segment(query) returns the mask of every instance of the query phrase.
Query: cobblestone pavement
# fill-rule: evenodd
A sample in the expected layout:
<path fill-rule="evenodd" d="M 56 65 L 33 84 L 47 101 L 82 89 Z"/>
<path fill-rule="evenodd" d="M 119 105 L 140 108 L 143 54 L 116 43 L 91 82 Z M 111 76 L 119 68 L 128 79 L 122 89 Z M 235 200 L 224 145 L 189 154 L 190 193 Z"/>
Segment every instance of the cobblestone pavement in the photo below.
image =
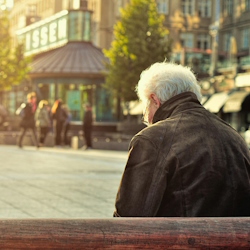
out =
<path fill-rule="evenodd" d="M 127 152 L 122 151 L 88 150 L 73 150 L 69 148 L 41 148 L 37 150 L 35 147 L 27 146 L 21 149 L 15 146 L 6 146 L 0 145 L 0 218 L 111 218 L 114 210 L 114 201 L 123 170 L 127 159 Z"/>

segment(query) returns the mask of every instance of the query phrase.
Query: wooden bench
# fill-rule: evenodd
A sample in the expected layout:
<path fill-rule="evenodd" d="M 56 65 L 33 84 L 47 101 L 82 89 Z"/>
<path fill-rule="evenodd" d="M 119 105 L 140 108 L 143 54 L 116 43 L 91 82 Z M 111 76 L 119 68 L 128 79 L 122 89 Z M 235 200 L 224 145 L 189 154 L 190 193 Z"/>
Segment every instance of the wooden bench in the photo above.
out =
<path fill-rule="evenodd" d="M 26 219 L 22 220 L 18 219 L 4 219 L 0 220 L 0 249 L 191 249 L 250 249 L 250 217 L 224 218 L 214 218 L 121 218 L 99 219 Z"/>

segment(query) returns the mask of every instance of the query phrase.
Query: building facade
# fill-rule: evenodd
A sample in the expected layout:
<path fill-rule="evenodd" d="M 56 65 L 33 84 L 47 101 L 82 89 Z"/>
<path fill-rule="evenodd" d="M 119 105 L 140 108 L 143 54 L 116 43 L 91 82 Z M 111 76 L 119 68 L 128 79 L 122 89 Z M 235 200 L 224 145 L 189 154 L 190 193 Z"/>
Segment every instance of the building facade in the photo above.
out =
<path fill-rule="evenodd" d="M 216 47 L 215 49 L 217 58 L 214 61 L 216 66 L 214 74 L 207 81 L 207 87 L 203 92 L 213 94 L 211 98 L 204 105 L 207 109 L 216 114 L 229 123 L 239 132 L 243 132 L 250 126 L 250 60 L 249 53 L 250 45 L 249 41 L 250 37 L 250 0 L 223 0 L 219 2 L 219 19 L 217 25 L 217 31 Z"/>
<path fill-rule="evenodd" d="M 52 105 L 55 100 L 59 98 L 63 100 L 68 106 L 72 114 L 74 121 L 81 121 L 83 114 L 83 110 L 82 103 L 89 102 L 92 106 L 96 122 L 111 122 L 116 120 L 110 95 L 102 86 L 104 82 L 104 73 L 105 69 L 104 65 L 107 61 L 102 52 L 100 46 L 96 46 L 93 41 L 98 39 L 93 38 L 93 27 L 97 26 L 97 18 L 93 19 L 93 7 L 100 9 L 97 2 L 96 4 L 86 1 L 59 1 L 55 0 L 47 1 L 36 0 L 24 1 L 20 0 L 14 2 L 14 6 L 11 12 L 11 32 L 14 46 L 20 41 L 24 43 L 25 47 L 25 56 L 33 56 L 29 74 L 30 81 L 23 83 L 9 91 L 2 94 L 3 100 L 12 115 L 16 109 L 25 99 L 26 93 L 33 90 L 37 93 L 38 100 L 45 99 Z"/>
<path fill-rule="evenodd" d="M 158 12 L 165 16 L 164 24 L 169 31 L 169 37 L 173 42 L 173 51 L 171 60 L 191 67 L 196 74 L 201 85 L 204 96 L 204 102 L 211 96 L 221 92 L 227 93 L 236 88 L 246 91 L 249 89 L 249 54 L 250 0 L 156 0 Z M 48 23 L 56 16 L 67 12 L 67 20 L 74 20 L 69 30 L 75 30 L 77 35 L 71 32 L 74 37 L 71 42 L 81 41 L 91 43 L 97 49 L 109 48 L 113 39 L 113 26 L 120 17 L 120 11 L 130 0 L 22 0 L 15 0 L 11 15 L 11 32 L 13 39 L 13 44 L 17 44 L 17 40 L 28 27 L 35 28 L 38 24 L 42 26 L 44 21 Z M 99 96 L 89 90 L 90 88 L 97 89 L 97 85 L 101 86 L 104 81 L 100 74 L 97 78 L 97 83 L 89 81 L 93 75 L 82 72 L 82 75 L 66 71 L 68 80 L 71 73 L 75 76 L 68 82 L 66 90 L 58 90 L 67 84 L 60 80 L 50 80 L 54 87 L 49 87 L 55 91 L 44 97 L 52 101 L 55 97 L 60 97 L 59 91 L 66 93 L 71 90 L 88 89 L 89 94 L 80 93 L 80 102 L 91 99 L 95 105 L 94 96 Z M 34 68 L 30 75 L 32 80 L 23 87 L 18 87 L 9 95 L 15 95 L 17 100 L 21 101 L 20 88 L 26 91 L 35 85 L 38 92 L 45 93 L 49 79 L 54 74 L 58 74 L 58 71 L 48 73 L 49 69 L 53 71 L 52 65 L 45 69 L 35 67 L 36 63 L 32 63 Z M 67 37 L 66 41 L 61 40 L 61 43 L 39 51 L 40 47 L 33 55 L 36 60 L 42 60 L 43 55 L 47 57 L 50 52 L 65 47 L 71 38 Z M 89 13 L 89 22 L 85 19 L 86 27 L 80 26 L 84 24 L 78 21 L 82 18 L 79 13 Z M 98 120 L 114 120 L 114 110 L 104 118 Z M 101 97 L 103 104 L 107 105 L 108 101 L 107 97 Z M 79 83 L 79 79 L 88 78 L 87 83 Z M 82 32 L 88 28 L 87 39 Z M 80 115 L 76 115 L 75 119 L 80 119 Z M 82 113 L 80 108 L 76 113 Z M 45 38 L 41 43 L 46 43 Z M 43 31 L 47 35 L 45 27 Z M 15 35 L 18 29 L 19 35 Z M 230 114 L 225 116 L 235 116 Z"/>

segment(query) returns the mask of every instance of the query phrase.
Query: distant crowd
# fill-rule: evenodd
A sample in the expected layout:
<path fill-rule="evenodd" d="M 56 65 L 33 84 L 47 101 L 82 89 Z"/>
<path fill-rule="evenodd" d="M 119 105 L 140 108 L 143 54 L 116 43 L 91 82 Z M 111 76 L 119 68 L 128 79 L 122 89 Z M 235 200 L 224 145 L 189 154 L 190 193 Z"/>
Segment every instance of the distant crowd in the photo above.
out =
<path fill-rule="evenodd" d="M 52 133 L 54 136 L 54 145 L 57 147 L 66 146 L 70 146 L 70 140 L 68 134 L 70 127 L 70 123 L 72 119 L 72 116 L 69 109 L 67 105 L 60 99 L 55 100 L 55 101 L 51 108 L 47 100 L 41 100 L 37 105 L 36 92 L 32 92 L 27 95 L 27 102 L 21 104 L 19 108 L 16 111 L 16 115 L 20 116 L 21 120 L 20 125 L 20 135 L 18 139 L 18 146 L 22 149 L 22 142 L 27 130 L 31 130 L 34 144 L 37 148 L 44 146 L 45 141 L 48 133 Z M 85 149 L 89 149 L 92 148 L 91 134 L 92 130 L 92 113 L 90 103 L 84 104 L 85 110 L 83 121 L 83 128 L 85 139 Z M 0 104 L 0 127 L 6 121 L 7 113 L 5 108 Z"/>

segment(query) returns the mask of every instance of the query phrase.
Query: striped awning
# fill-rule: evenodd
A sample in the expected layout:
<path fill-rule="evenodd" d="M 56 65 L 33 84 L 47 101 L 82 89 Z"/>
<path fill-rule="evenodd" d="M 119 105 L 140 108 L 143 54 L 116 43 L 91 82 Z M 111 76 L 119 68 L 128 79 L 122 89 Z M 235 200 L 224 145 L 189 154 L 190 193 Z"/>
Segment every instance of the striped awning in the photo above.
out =
<path fill-rule="evenodd" d="M 219 92 L 221 93 L 216 93 L 211 96 L 208 100 L 209 101 L 205 102 L 204 107 L 212 113 L 218 113 L 222 107 L 225 103 L 228 98 L 228 93 L 226 92 Z"/>

